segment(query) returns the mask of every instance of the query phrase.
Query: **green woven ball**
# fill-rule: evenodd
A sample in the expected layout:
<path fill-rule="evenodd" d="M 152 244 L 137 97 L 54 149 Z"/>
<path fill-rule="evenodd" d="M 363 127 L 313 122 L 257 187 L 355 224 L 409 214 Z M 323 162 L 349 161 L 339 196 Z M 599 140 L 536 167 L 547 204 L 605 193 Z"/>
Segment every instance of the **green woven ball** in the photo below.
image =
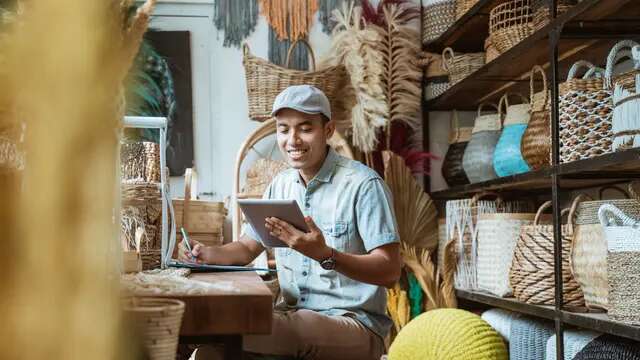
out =
<path fill-rule="evenodd" d="M 389 360 L 421 359 L 454 360 L 508 360 L 508 353 L 507 348 L 499 334 L 486 322 L 479 316 L 464 310 L 454 309 L 439 309 L 426 312 L 409 322 L 396 337 L 389 350 Z"/>

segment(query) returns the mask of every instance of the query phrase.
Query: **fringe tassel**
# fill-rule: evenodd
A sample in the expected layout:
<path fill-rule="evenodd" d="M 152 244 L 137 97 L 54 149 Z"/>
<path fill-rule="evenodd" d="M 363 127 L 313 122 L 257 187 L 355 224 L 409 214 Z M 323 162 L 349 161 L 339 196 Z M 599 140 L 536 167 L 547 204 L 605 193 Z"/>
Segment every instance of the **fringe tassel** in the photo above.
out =
<path fill-rule="evenodd" d="M 258 17 L 258 7 L 257 0 L 216 0 L 214 4 L 214 24 L 219 31 L 224 31 L 224 47 L 230 47 L 234 46 L 239 48 L 241 44 L 255 29 Z"/>
<path fill-rule="evenodd" d="M 296 47 L 293 51 L 291 56 L 292 58 L 289 65 L 287 65 L 287 54 L 292 43 L 290 40 L 279 40 L 275 31 L 271 27 L 269 30 L 269 42 L 268 55 L 269 61 L 277 65 L 289 68 L 289 69 L 304 70 L 309 70 L 309 53 L 307 47 L 302 44 L 296 45 Z"/>
<path fill-rule="evenodd" d="M 325 33 L 330 35 L 334 28 L 337 23 L 332 16 L 333 10 L 337 9 L 344 3 L 349 0 L 319 0 L 319 20 L 322 25 L 322 31 Z M 360 1 L 359 0 L 349 1 L 349 2 L 355 5 L 359 5 Z"/>
<path fill-rule="evenodd" d="M 271 27 L 276 32 L 278 40 L 283 40 L 287 39 L 293 41 L 306 37 L 313 21 L 314 16 L 318 9 L 318 5 L 317 0 L 259 0 L 261 8 L 261 13 L 267 20 Z"/>

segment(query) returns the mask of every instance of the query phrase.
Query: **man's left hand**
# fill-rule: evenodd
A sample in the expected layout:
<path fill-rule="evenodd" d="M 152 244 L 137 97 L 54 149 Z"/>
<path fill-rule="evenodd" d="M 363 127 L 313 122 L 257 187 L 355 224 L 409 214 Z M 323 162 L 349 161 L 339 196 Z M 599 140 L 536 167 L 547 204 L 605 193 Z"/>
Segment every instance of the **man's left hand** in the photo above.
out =
<path fill-rule="evenodd" d="M 270 217 L 266 219 L 266 226 L 271 235 L 279 239 L 285 243 L 291 248 L 312 259 L 319 261 L 323 260 L 331 256 L 331 248 L 327 246 L 322 232 L 308 215 L 305 219 L 309 232 L 304 232 L 299 230 L 290 224 L 275 217 Z"/>

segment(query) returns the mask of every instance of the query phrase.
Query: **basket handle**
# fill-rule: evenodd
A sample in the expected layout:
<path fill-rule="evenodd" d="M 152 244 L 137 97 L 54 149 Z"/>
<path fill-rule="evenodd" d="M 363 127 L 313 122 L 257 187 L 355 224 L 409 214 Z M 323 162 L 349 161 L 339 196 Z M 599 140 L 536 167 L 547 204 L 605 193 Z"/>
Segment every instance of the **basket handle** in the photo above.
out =
<path fill-rule="evenodd" d="M 456 143 L 459 137 L 459 120 L 457 111 L 453 108 L 450 120 L 450 134 L 454 134 L 455 137 L 450 136 L 450 143 Z"/>
<path fill-rule="evenodd" d="M 552 202 L 551 201 L 547 201 L 541 205 L 536 213 L 533 224 L 535 226 L 539 225 L 539 220 L 545 210 L 549 208 L 552 204 Z M 564 216 L 569 213 L 570 209 L 565 209 L 561 210 L 561 216 Z"/>
<path fill-rule="evenodd" d="M 584 78 L 588 78 L 585 76 L 590 73 L 595 67 L 591 62 L 584 60 L 579 60 L 572 65 L 568 73 L 567 80 L 568 81 L 575 78 L 576 75 L 579 70 L 583 68 L 587 68 Z"/>
<path fill-rule="evenodd" d="M 477 193 L 471 198 L 470 205 L 471 207 L 475 205 L 477 202 L 483 198 L 490 196 L 495 196 L 496 198 L 496 202 L 500 203 L 504 202 L 503 201 L 502 197 L 498 194 L 494 192 L 479 192 L 481 193 Z"/>
<path fill-rule="evenodd" d="M 629 192 L 625 191 L 624 189 L 614 185 L 608 185 L 610 186 L 605 186 L 599 189 L 598 195 L 599 200 L 603 200 L 604 191 L 609 190 L 614 190 L 622 194 L 626 199 L 630 199 L 630 195 Z"/>
<path fill-rule="evenodd" d="M 248 43 L 244 42 L 242 48 L 243 52 L 243 56 L 247 57 L 250 53 L 250 49 Z"/>
<path fill-rule="evenodd" d="M 598 67 L 594 66 L 594 67 L 588 70 L 584 75 L 582 79 L 599 78 L 604 78 L 605 70 L 605 69 Z"/>
<path fill-rule="evenodd" d="M 505 115 L 507 110 L 510 105 L 508 99 L 509 95 L 515 95 L 519 96 L 522 101 L 522 103 L 526 104 L 530 102 L 529 101 L 526 97 L 519 93 L 515 92 L 511 93 L 512 92 L 506 92 L 500 99 L 498 106 L 499 111 L 502 111 L 503 107 L 503 101 L 505 105 L 504 110 Z"/>
<path fill-rule="evenodd" d="M 616 218 L 621 220 L 622 226 L 632 226 L 636 227 L 640 225 L 640 221 L 635 220 L 628 216 L 621 210 L 615 206 L 611 204 L 603 204 L 598 211 L 598 217 L 602 226 L 605 227 L 610 226 L 615 223 Z"/>
<path fill-rule="evenodd" d="M 286 67 L 289 68 L 290 64 L 291 56 L 293 53 L 294 48 L 300 43 L 304 44 L 308 49 L 312 63 L 312 70 L 310 71 L 315 71 L 316 69 L 315 53 L 310 45 L 307 40 L 303 39 L 298 39 L 291 44 L 287 53 L 286 62 Z"/>
<path fill-rule="evenodd" d="M 491 106 L 499 113 L 500 110 L 499 109 L 494 103 L 481 103 L 478 107 L 477 111 L 477 115 L 478 117 L 481 116 L 482 110 L 485 105 L 487 105 Z"/>
<path fill-rule="evenodd" d="M 605 88 L 607 89 L 611 88 L 612 84 L 613 73 L 617 64 L 623 59 L 628 57 L 631 58 L 631 49 L 635 46 L 639 44 L 632 40 L 622 40 L 614 45 L 610 51 L 607 60 L 605 74 Z"/>
<path fill-rule="evenodd" d="M 537 72 L 541 74 L 542 76 L 543 85 L 544 99 L 544 106 L 545 108 L 548 101 L 548 93 L 547 80 L 546 75 L 542 67 L 538 65 L 535 65 L 532 69 L 530 75 L 530 98 L 533 98 L 534 92 L 534 83 L 535 73 Z"/>
<path fill-rule="evenodd" d="M 448 63 L 453 61 L 455 54 L 452 49 L 451 47 L 448 47 L 443 50 L 442 55 L 442 67 L 444 70 L 449 71 L 449 67 Z M 446 54 L 450 55 L 449 59 L 448 60 Z"/>
<path fill-rule="evenodd" d="M 634 180 L 629 183 L 627 189 L 632 198 L 636 200 L 636 201 L 640 201 L 640 195 L 638 191 L 636 191 L 636 186 L 640 185 L 640 181 L 638 180 Z"/>
<path fill-rule="evenodd" d="M 193 177 L 193 169 L 188 167 L 185 171 L 185 182 L 184 197 L 182 219 L 182 226 L 187 232 L 189 228 L 188 224 L 189 216 L 189 211 L 191 199 L 191 185 Z"/>

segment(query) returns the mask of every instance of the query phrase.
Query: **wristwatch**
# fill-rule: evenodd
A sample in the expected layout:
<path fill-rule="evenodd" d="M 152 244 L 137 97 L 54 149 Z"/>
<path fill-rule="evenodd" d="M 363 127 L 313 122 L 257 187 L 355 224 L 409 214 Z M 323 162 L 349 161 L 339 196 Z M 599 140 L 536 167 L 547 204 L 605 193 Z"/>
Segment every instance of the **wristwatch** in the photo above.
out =
<path fill-rule="evenodd" d="M 323 269 L 328 270 L 334 270 L 336 265 L 336 261 L 334 257 L 335 253 L 335 249 L 331 248 L 331 255 L 327 258 L 320 261 L 320 264 Z"/>

